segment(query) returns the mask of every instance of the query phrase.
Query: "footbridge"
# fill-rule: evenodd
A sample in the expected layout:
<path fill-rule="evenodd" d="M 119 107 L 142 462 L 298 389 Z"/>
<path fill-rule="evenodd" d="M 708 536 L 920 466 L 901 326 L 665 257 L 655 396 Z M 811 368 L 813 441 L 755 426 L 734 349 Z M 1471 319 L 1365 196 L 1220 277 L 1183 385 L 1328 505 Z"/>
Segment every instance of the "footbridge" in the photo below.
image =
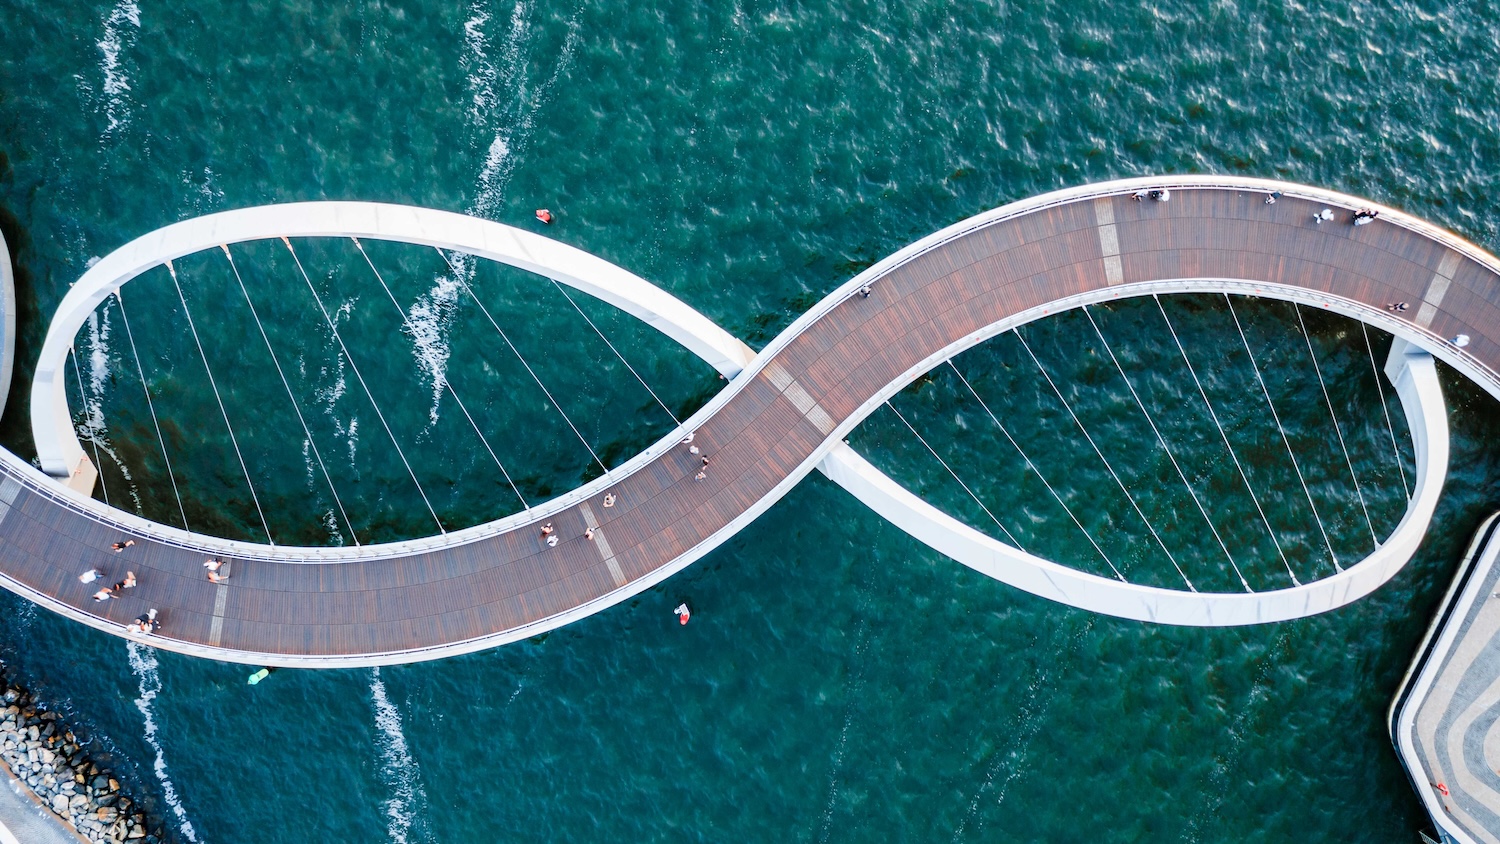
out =
<path fill-rule="evenodd" d="M 1426 532 L 1447 468 L 1449 434 L 1432 358 L 1441 359 L 1500 399 L 1500 262 L 1472 244 L 1395 210 L 1333 192 L 1278 182 L 1220 177 L 1179 177 L 1117 181 L 1058 192 L 996 208 L 931 235 L 869 268 L 826 297 L 757 353 L 681 302 L 618 266 L 534 234 L 451 213 L 368 203 L 306 203 L 219 213 L 169 226 L 126 245 L 91 268 L 65 297 L 48 331 L 32 388 L 31 415 L 42 472 L 0 450 L 0 584 L 68 617 L 120 636 L 146 606 L 158 609 L 162 627 L 149 641 L 160 647 L 230 661 L 283 666 L 347 666 L 401 663 L 473 651 L 541 633 L 611 606 L 666 579 L 736 534 L 817 468 L 912 536 L 966 565 L 1031 593 L 1097 612 L 1158 623 L 1232 626 L 1296 618 L 1346 605 L 1379 587 L 1408 561 Z M 729 383 L 691 419 L 637 456 L 576 490 L 493 523 L 410 541 L 341 548 L 293 547 L 221 540 L 145 520 L 88 498 L 87 459 L 71 424 L 63 378 L 71 340 L 95 307 L 141 272 L 184 255 L 247 241 L 304 236 L 356 237 L 422 244 L 518 266 L 596 296 L 651 324 L 720 370 Z M 844 436 L 903 387 L 969 347 L 1049 315 L 1109 300 L 1175 292 L 1211 292 L 1276 298 L 1347 315 L 1398 337 L 1385 366 L 1410 423 L 1417 474 L 1405 516 L 1368 557 L 1316 582 L 1235 594 L 1161 589 L 1076 571 L 991 538 L 932 507 L 846 446 Z M 118 600 L 95 603 L 76 575 L 90 566 L 120 566 L 110 545 L 128 536 L 136 541 L 127 553 L 142 585 Z M 229 559 L 234 577 L 218 586 L 203 579 L 205 556 Z M 681 441 L 689 433 L 714 464 L 705 478 Z M 1354 211 L 1379 211 L 1368 225 L 1351 225 Z M 550 521 L 560 542 L 550 547 L 539 534 Z"/>

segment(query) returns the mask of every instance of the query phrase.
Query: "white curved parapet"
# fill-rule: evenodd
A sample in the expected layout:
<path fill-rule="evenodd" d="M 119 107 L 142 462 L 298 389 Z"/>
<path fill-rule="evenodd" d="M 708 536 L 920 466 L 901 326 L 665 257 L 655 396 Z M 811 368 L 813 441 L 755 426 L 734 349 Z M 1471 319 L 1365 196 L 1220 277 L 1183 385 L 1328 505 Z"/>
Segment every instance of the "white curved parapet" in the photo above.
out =
<path fill-rule="evenodd" d="M 732 379 L 754 355 L 753 350 L 677 298 L 616 265 L 571 246 L 497 222 L 446 211 L 372 202 L 325 201 L 263 206 L 216 213 L 176 223 L 137 238 L 93 265 L 61 301 L 47 332 L 32 383 L 31 421 L 42 470 L 59 479 L 72 476 L 85 457 L 71 422 L 65 387 L 65 358 L 87 317 L 126 282 L 168 261 L 224 245 L 285 237 L 347 237 L 396 241 L 468 253 L 554 279 L 620 308 L 662 332 Z M 7 320 L 13 319 L 13 307 L 6 306 Z"/>
<path fill-rule="evenodd" d="M 4 309 L 0 317 L 0 416 L 4 412 L 13 375 L 16 322 L 16 304 L 12 258 L 4 237 L 0 233 L 0 308 Z"/>
<path fill-rule="evenodd" d="M 1288 620 L 1331 610 L 1369 594 L 1400 570 L 1416 551 L 1430 523 L 1445 478 L 1449 452 L 1449 431 L 1439 382 L 1431 355 L 1398 337 L 1386 366 L 1387 375 L 1396 387 L 1411 430 L 1416 454 L 1416 487 L 1403 518 L 1389 538 L 1370 556 L 1337 574 L 1310 584 L 1257 593 L 1218 593 L 1188 592 L 1131 584 L 1062 566 L 1001 542 L 940 511 L 874 467 L 850 447 L 841 443 L 832 449 L 821 465 L 822 471 L 882 517 L 930 547 L 986 575 L 1033 594 L 1082 609 L 1128 619 L 1186 626 L 1232 626 Z"/>

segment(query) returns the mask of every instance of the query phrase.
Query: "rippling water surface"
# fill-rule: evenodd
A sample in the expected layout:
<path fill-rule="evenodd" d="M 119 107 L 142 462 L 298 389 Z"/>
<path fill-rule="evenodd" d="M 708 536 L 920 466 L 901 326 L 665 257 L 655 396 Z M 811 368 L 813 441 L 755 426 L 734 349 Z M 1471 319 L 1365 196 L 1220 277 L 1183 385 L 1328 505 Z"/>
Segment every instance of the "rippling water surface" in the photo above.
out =
<path fill-rule="evenodd" d="M 1434 221 L 1492 250 L 1500 243 L 1495 184 L 1500 16 L 1471 4 L 733 3 L 200 3 L 0 1 L 0 226 L 19 263 L 18 384 L 27 384 L 48 316 L 90 260 L 153 228 L 199 213 L 275 201 L 342 197 L 426 204 L 538 229 L 536 207 L 557 215 L 547 233 L 657 282 L 757 348 L 851 274 L 934 229 L 1005 202 L 1087 181 L 1168 171 L 1280 177 L 1369 196 Z M 1453 469 L 1429 539 L 1411 565 L 1369 599 L 1322 617 L 1246 630 L 1177 630 L 1095 617 L 1019 593 L 930 552 L 815 475 L 734 540 L 657 589 L 544 637 L 472 656 L 374 671 L 280 671 L 249 688 L 245 668 L 138 650 L 6 596 L 0 649 L 22 679 L 65 707 L 182 841 L 742 840 L 747 841 L 1410 841 L 1423 818 L 1384 735 L 1384 709 L 1472 528 L 1495 504 L 1497 405 L 1474 386 L 1445 373 L 1454 437 Z M 296 244 L 376 398 L 369 403 L 282 246 L 238 247 L 234 256 L 309 425 L 304 435 L 226 260 L 210 252 L 175 267 L 267 518 L 261 524 L 169 275 L 149 272 L 79 334 L 74 401 L 115 505 L 224 534 L 326 544 L 428 532 L 432 521 L 390 442 L 411 453 L 445 525 L 478 523 L 569 489 L 598 472 L 580 437 L 610 466 L 636 453 L 719 388 L 714 373 L 663 338 L 597 302 L 579 303 L 663 400 L 657 404 L 553 286 L 520 273 L 479 268 L 467 298 L 434 252 L 371 244 L 370 255 L 413 323 L 407 327 L 350 243 Z M 1101 539 L 1098 555 L 943 369 L 892 403 L 964 470 L 1017 539 L 1090 571 L 1111 560 L 1167 585 L 1178 575 L 1130 515 L 1011 335 L 956 361 Z M 1342 455 L 1310 462 L 1309 488 L 1338 555 L 1392 528 L 1405 496 L 1358 326 L 1306 313 L 1371 517 L 1353 509 Z M 1182 372 L 1149 302 L 1093 308 L 1101 330 L 1190 474 L 1218 495 L 1247 580 L 1264 589 L 1286 574 L 1267 536 L 1256 532 Z M 1327 575 L 1306 497 L 1275 451 L 1220 299 L 1170 299 L 1165 305 L 1190 351 L 1220 364 L 1204 385 L 1254 463 L 1249 474 L 1299 576 Z M 1090 326 L 1072 313 L 1022 332 L 1103 448 L 1128 448 L 1142 432 L 1140 414 Z M 1275 302 L 1238 303 L 1294 444 L 1332 442 L 1294 310 Z M 1120 465 L 1189 575 L 1222 590 L 1236 586 L 1170 467 L 1158 457 Z M 852 438 L 884 467 L 972 525 L 994 525 L 887 409 Z M 29 457 L 24 387 L 8 402 L 0 439 Z M 517 483 L 506 484 L 444 385 L 451 382 Z M 529 361 L 578 429 L 576 436 L 528 378 Z M 478 302 L 511 334 L 520 357 L 505 352 Z M 179 509 L 160 453 L 164 440 L 185 500 Z M 145 403 L 142 372 L 163 420 L 160 442 Z M 680 628 L 670 608 L 691 599 L 694 622 Z"/>

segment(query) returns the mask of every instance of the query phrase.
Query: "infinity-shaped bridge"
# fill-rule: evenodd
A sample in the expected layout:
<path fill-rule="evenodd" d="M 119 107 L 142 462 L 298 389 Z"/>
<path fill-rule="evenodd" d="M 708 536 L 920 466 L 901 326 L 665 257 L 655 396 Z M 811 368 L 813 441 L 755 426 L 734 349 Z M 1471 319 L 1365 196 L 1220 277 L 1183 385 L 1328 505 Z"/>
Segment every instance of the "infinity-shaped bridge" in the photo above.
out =
<path fill-rule="evenodd" d="M 1375 206 L 1352 197 L 1287 183 L 1220 177 L 1122 180 L 1049 194 L 977 215 L 905 248 L 839 287 L 757 354 L 684 303 L 615 265 L 535 234 L 453 213 L 370 203 L 302 203 L 219 213 L 170 225 L 131 242 L 94 265 L 62 300 L 41 352 L 32 392 L 31 419 L 44 474 L 0 449 L 0 584 L 71 618 L 118 635 L 149 604 L 164 622 L 152 643 L 185 653 L 254 664 L 333 667 L 409 662 L 478 650 L 550 630 L 636 595 L 693 562 L 745 527 L 814 469 L 820 469 L 890 521 L 950 557 L 1026 591 L 1089 610 L 1164 624 L 1236 625 L 1298 618 L 1344 605 L 1380 587 L 1413 555 L 1431 520 L 1448 462 L 1448 428 L 1430 351 L 1500 398 L 1500 261 L 1461 239 L 1388 208 L 1371 225 L 1349 226 L 1352 210 Z M 577 490 L 499 521 L 424 539 L 351 548 L 284 547 L 231 541 L 186 532 L 112 509 L 65 486 L 88 466 L 68 412 L 63 376 L 68 347 L 87 316 L 122 284 L 165 261 L 225 244 L 290 236 L 358 237 L 436 246 L 511 264 L 583 290 L 646 321 L 720 370 L 729 384 L 691 419 L 636 457 Z M 1397 336 L 1386 370 L 1406 410 L 1416 452 L 1417 483 L 1397 530 L 1366 559 L 1318 582 L 1260 593 L 1213 594 L 1144 587 L 1087 574 L 1023 553 L 939 512 L 857 455 L 842 438 L 885 400 L 938 364 L 1000 332 L 1084 304 L 1152 293 L 1212 291 L 1278 298 L 1343 313 Z M 120 600 L 96 604 L 76 574 L 93 565 L 120 567 L 109 546 L 126 535 L 136 538 L 128 557 L 142 585 Z M 233 580 L 217 586 L 202 578 L 205 555 L 233 559 Z M 680 441 L 689 431 L 714 464 L 705 480 Z M 1170 202 L 1132 201 L 1132 193 L 1170 188 Z M 562 541 L 550 548 L 539 537 L 539 525 L 551 521 Z M 1324 208 L 1338 209 L 1334 223 L 1313 223 Z M 1386 302 L 1420 303 L 1406 312 L 1389 312 Z M 1446 341 L 1462 332 L 1473 338 L 1463 350 Z"/>

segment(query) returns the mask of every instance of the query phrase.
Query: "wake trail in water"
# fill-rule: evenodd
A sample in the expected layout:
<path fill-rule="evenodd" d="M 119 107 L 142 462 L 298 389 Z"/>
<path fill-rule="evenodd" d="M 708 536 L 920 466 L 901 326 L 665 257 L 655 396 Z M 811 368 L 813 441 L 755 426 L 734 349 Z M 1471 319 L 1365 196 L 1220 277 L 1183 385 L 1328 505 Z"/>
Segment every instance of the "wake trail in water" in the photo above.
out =
<path fill-rule="evenodd" d="M 1255 721 L 1261 714 L 1257 710 L 1270 699 L 1267 678 L 1273 669 L 1284 663 L 1290 633 L 1283 632 L 1262 659 L 1245 704 L 1240 708 L 1227 732 L 1230 738 L 1228 752 L 1216 758 L 1208 792 L 1211 796 L 1205 805 L 1194 814 L 1182 836 L 1184 842 L 1199 842 L 1204 824 L 1216 819 L 1229 793 L 1230 776 L 1237 766 L 1247 739 L 1258 739 L 1264 735 Z"/>
<path fill-rule="evenodd" d="M 326 354 L 331 355 L 332 364 L 325 363 L 321 366 L 319 374 L 320 380 L 332 379 L 328 386 L 317 388 L 314 394 L 317 402 L 322 405 L 325 414 L 333 424 L 335 437 L 343 440 L 347 450 L 349 466 L 358 478 L 356 462 L 358 443 L 358 417 L 352 410 L 347 421 L 338 416 L 338 404 L 349 388 L 346 373 L 347 363 L 335 337 L 330 333 L 326 343 Z M 331 314 L 335 329 L 352 314 L 355 301 L 349 300 L 341 303 Z"/>
<path fill-rule="evenodd" d="M 868 624 L 862 619 L 856 634 L 853 675 L 850 682 L 844 719 L 834 754 L 825 808 L 821 818 L 818 838 L 819 844 L 826 844 L 829 838 L 833 816 L 841 783 L 840 779 L 843 769 L 849 735 L 859 704 L 863 697 L 865 683 L 864 670 L 864 656 L 869 647 Z"/>
<path fill-rule="evenodd" d="M 142 500 L 132 472 L 110 439 L 103 406 L 105 393 L 111 382 L 110 343 L 112 332 L 109 302 L 103 307 L 90 314 L 85 324 L 86 331 L 83 342 L 76 347 L 76 354 L 86 365 L 86 370 L 80 365 L 79 379 L 82 419 L 75 425 L 80 438 L 88 442 L 99 463 L 106 455 L 123 478 L 137 514 L 144 513 Z M 108 502 L 109 491 L 101 475 L 100 483 Z M 114 502 L 117 507 L 123 504 L 117 497 Z M 102 474 L 103 468 L 101 464 L 98 468 Z"/>
<path fill-rule="evenodd" d="M 429 429 L 438 422 L 441 397 L 447 388 L 446 367 L 451 354 L 447 333 L 456 313 L 462 288 L 456 280 L 440 275 L 435 280 L 434 286 L 411 307 L 408 313 L 408 324 L 404 330 L 411 337 L 414 353 L 419 365 L 427 374 L 431 383 L 432 401 L 429 411 Z"/>
<path fill-rule="evenodd" d="M 1005 768 L 1005 777 L 1000 781 L 994 803 L 997 808 L 1004 803 L 1010 785 L 1025 772 L 1030 745 L 1040 732 L 1044 722 L 1042 715 L 1056 690 L 1056 678 L 1093 628 L 1094 621 L 1090 618 L 1081 630 L 1072 636 L 1041 664 L 1028 687 L 1025 698 L 1016 715 L 1016 736 L 1003 752 L 997 749 L 995 758 L 973 796 L 963 819 L 955 830 L 952 841 L 957 844 L 964 839 L 969 823 L 975 818 L 983 795 L 993 787 L 1001 769 Z M 983 829 L 982 820 L 975 829 Z"/>
<path fill-rule="evenodd" d="M 156 657 L 152 648 L 132 641 L 127 643 L 128 659 L 132 670 L 138 679 L 139 691 L 135 704 L 143 717 L 145 727 L 144 738 L 155 753 L 153 770 L 162 787 L 164 800 L 177 820 L 179 832 L 186 841 L 195 842 L 199 840 L 179 798 L 175 787 L 168 774 L 163 749 L 157 736 L 158 728 L 154 718 L 152 704 L 162 689 Z"/>
<path fill-rule="evenodd" d="M 102 75 L 103 109 L 108 122 L 104 134 L 107 139 L 127 125 L 130 118 L 129 93 L 131 89 L 130 79 L 121 61 L 122 53 L 134 43 L 135 33 L 140 27 L 140 10 L 134 0 L 119 0 L 103 21 L 103 35 L 96 45 L 101 54 L 99 69 Z"/>
<path fill-rule="evenodd" d="M 470 215 L 491 218 L 499 210 L 519 155 L 530 143 L 537 113 L 545 104 L 552 89 L 571 63 L 578 36 L 578 9 L 571 18 L 560 55 L 551 62 L 528 62 L 533 49 L 533 7 L 522 1 L 515 6 L 498 45 L 490 37 L 492 18 L 484 3 L 471 2 L 463 30 L 463 50 L 459 65 L 465 71 L 469 100 L 466 116 L 474 150 L 484 145 L 483 162 L 476 178 L 477 194 L 467 210 Z M 452 257 L 452 273 L 436 276 L 432 287 L 408 311 L 413 354 L 431 389 L 428 430 L 438 421 L 442 396 L 447 387 L 446 368 L 451 357 L 450 333 L 459 309 L 463 285 L 472 285 L 475 264 L 469 255 L 457 254 Z M 528 72 L 535 66 L 551 67 L 551 75 L 538 85 Z"/>
<path fill-rule="evenodd" d="M 389 699 L 378 667 L 372 670 L 370 689 L 374 706 L 382 766 L 380 774 L 391 795 L 385 802 L 388 836 L 395 844 L 408 844 L 413 825 L 425 814 L 427 799 L 420 781 L 420 772 L 409 751 L 399 712 Z"/>
<path fill-rule="evenodd" d="M 118 0 L 103 19 L 101 36 L 94 44 L 99 52 L 99 90 L 103 98 L 94 102 L 95 112 L 103 111 L 107 124 L 99 140 L 102 147 L 128 126 L 132 114 L 131 81 L 124 58 L 128 50 L 133 47 L 141 24 L 141 11 L 135 0 Z M 128 467 L 109 441 L 102 407 L 104 393 L 110 383 L 109 349 L 110 325 L 106 308 L 90 315 L 87 349 L 88 387 L 80 383 L 80 392 L 84 407 L 84 420 L 79 433 L 94 448 L 96 461 L 106 454 L 117 467 L 128 486 L 128 492 L 138 514 L 144 511 L 139 491 Z M 99 260 L 95 258 L 89 262 L 90 267 Z"/>

